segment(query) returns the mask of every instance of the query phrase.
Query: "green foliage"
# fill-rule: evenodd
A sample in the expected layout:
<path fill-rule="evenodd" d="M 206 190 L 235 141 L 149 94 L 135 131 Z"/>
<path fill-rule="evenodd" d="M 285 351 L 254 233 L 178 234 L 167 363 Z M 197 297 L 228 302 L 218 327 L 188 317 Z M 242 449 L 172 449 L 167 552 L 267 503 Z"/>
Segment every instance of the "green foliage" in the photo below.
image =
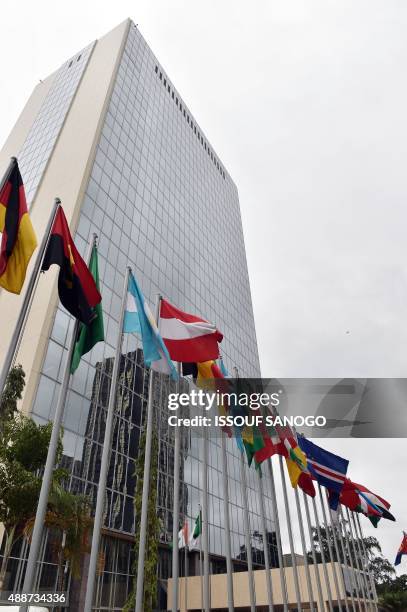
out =
<path fill-rule="evenodd" d="M 5 550 L 0 570 L 0 589 L 4 586 L 8 559 L 16 539 L 24 533 L 27 537 L 31 537 L 42 481 L 40 474 L 45 466 L 53 424 L 38 425 L 32 420 L 17 413 L 17 401 L 22 397 L 25 375 L 20 365 L 10 371 L 7 381 L 5 392 L 2 397 L 0 408 L 0 522 L 4 524 L 6 535 Z M 60 467 L 53 471 L 53 479 L 45 522 L 50 531 L 51 541 L 58 559 L 59 588 L 63 590 L 63 564 L 68 561 L 73 577 L 80 577 L 81 561 L 84 553 L 89 551 L 89 534 L 93 522 L 90 515 L 90 502 L 87 497 L 70 493 L 62 487 L 68 473 Z M 63 448 L 61 433 L 57 448 L 56 459 L 57 465 L 62 457 Z"/>
<path fill-rule="evenodd" d="M 35 514 L 42 481 L 38 474 L 45 464 L 51 434 L 52 424 L 38 425 L 30 419 L 16 412 L 17 408 L 17 401 L 21 399 L 25 383 L 25 373 L 19 364 L 10 370 L 0 405 L 1 414 L 0 439 L 0 520 L 4 525 L 7 533 L 21 532 L 25 522 Z M 58 453 L 58 461 L 62 453 L 62 444 L 59 440 Z"/>
<path fill-rule="evenodd" d="M 27 470 L 18 461 L 4 462 L 0 459 L 0 522 L 4 524 L 6 532 L 19 527 L 35 513 L 41 486 L 41 479 L 31 472 Z"/>
<path fill-rule="evenodd" d="M 407 610 L 407 591 L 387 591 L 379 596 L 379 603 L 380 607 L 390 612 L 394 612 L 398 611 L 403 612 Z"/>
<path fill-rule="evenodd" d="M 157 574 L 158 552 L 158 542 L 161 526 L 161 522 L 157 515 L 157 491 L 158 469 L 158 437 L 156 431 L 153 429 L 151 456 L 150 475 L 149 500 L 147 514 L 148 519 L 146 549 L 144 568 L 144 584 L 143 607 L 143 612 L 153 612 L 156 604 L 157 596 Z M 134 549 L 135 553 L 134 572 L 137 574 L 138 555 L 143 482 L 146 436 L 144 431 L 141 436 L 139 446 L 139 452 L 136 464 L 135 476 L 136 476 L 136 486 L 134 507 L 135 507 L 135 542 Z M 137 576 L 136 574 L 134 582 L 133 589 L 124 608 L 124 612 L 129 612 L 134 609 Z"/>
<path fill-rule="evenodd" d="M 384 557 L 380 555 L 375 557 L 370 560 L 369 564 L 369 568 L 372 572 L 375 583 L 377 585 L 385 584 L 391 582 L 391 581 L 395 575 L 395 570 L 393 564 L 389 560 Z"/>
<path fill-rule="evenodd" d="M 0 520 L 7 530 L 13 527 L 18 528 L 35 513 L 42 481 L 37 472 L 44 467 L 51 434 L 52 424 L 38 425 L 30 419 L 18 413 L 16 418 L 12 417 L 4 424 L 0 440 Z M 59 440 L 58 453 L 58 459 L 62 456 L 62 442 Z"/>
<path fill-rule="evenodd" d="M 322 563 L 322 557 L 321 551 L 323 551 L 326 560 L 330 560 L 329 547 L 328 543 L 330 543 L 334 559 L 334 561 L 338 561 L 336 553 L 334 534 L 332 527 L 328 526 L 328 528 L 320 527 L 321 543 L 320 543 L 317 529 L 313 526 L 312 533 L 316 554 L 317 563 Z M 373 536 L 363 538 L 370 567 L 373 562 L 377 558 L 381 559 L 381 548 L 378 540 Z M 345 544 L 345 558 L 341 546 L 338 547 L 340 562 L 357 567 L 357 561 L 354 552 L 354 547 L 357 551 L 357 539 L 354 540 L 354 546 L 352 543 L 352 539 L 348 536 L 350 555 L 347 547 Z M 313 563 L 312 554 L 310 550 L 307 554 L 309 562 Z"/>
<path fill-rule="evenodd" d="M 5 527 L 5 541 L 4 554 L 0 570 L 0 588 L 3 588 L 6 574 L 8 559 L 14 544 L 23 534 L 28 523 L 33 522 L 38 503 L 42 483 L 41 472 L 45 466 L 52 429 L 52 423 L 44 425 L 38 425 L 32 420 L 17 412 L 17 401 L 22 397 L 25 381 L 25 375 L 20 365 L 16 366 L 10 372 L 7 380 L 5 392 L 1 398 L 0 435 L 0 521 Z M 53 476 L 53 493 L 66 476 L 65 470 L 55 469 Z M 63 449 L 61 437 L 58 442 L 56 461 L 60 461 Z"/>
<path fill-rule="evenodd" d="M 394 567 L 390 561 L 383 556 L 379 542 L 375 537 L 370 536 L 363 538 L 369 564 L 369 569 L 372 573 L 379 599 L 380 608 L 389 612 L 407 612 L 407 575 L 396 577 Z M 326 529 L 321 528 L 321 546 L 318 537 L 317 530 L 313 527 L 313 539 L 316 550 L 317 562 L 321 562 L 321 547 L 327 559 L 329 559 L 328 542 L 330 540 L 334 551 L 333 533 L 331 528 Z M 353 556 L 353 548 L 349 539 L 350 547 L 352 554 L 352 562 L 355 567 L 356 561 Z M 346 552 L 346 563 L 350 564 L 350 558 Z M 308 556 L 312 563 L 311 553 L 309 551 Z M 343 563 L 343 556 L 341 552 L 341 560 Z M 335 551 L 334 556 L 336 561 Z"/>
<path fill-rule="evenodd" d="M 90 530 L 93 523 L 91 516 L 91 506 L 89 497 L 82 495 L 78 495 L 67 491 L 55 482 L 50 495 L 49 504 L 49 512 L 46 521 L 49 519 L 49 526 L 65 534 L 65 541 L 63 551 L 64 560 L 69 561 L 72 573 L 75 578 L 80 578 L 80 563 L 84 553 L 90 552 L 89 541 Z"/>
<path fill-rule="evenodd" d="M 17 402 L 22 398 L 22 394 L 25 384 L 25 374 L 21 365 L 15 365 L 10 371 L 8 375 L 4 391 L 0 400 L 0 433 L 3 428 L 4 424 L 13 417 L 17 410 Z"/>
<path fill-rule="evenodd" d="M 395 611 L 407 611 L 407 576 L 406 574 L 399 576 L 394 576 L 394 569 L 393 572 L 393 577 L 383 582 L 377 586 L 380 607 L 390 612 Z"/>
<path fill-rule="evenodd" d="M 52 430 L 52 422 L 45 425 L 38 425 L 32 420 L 19 414 L 15 417 L 7 421 L 4 425 L 0 442 L 0 459 L 7 463 L 16 461 L 28 471 L 35 472 L 45 466 L 46 459 Z M 61 438 L 58 444 L 56 459 L 58 463 L 62 455 L 63 448 Z"/>
<path fill-rule="evenodd" d="M 87 496 L 75 494 L 65 490 L 60 483 L 54 481 L 50 494 L 47 513 L 45 519 L 45 524 L 56 537 L 56 552 L 60 558 L 60 566 L 65 561 L 69 561 L 72 574 L 74 578 L 79 578 L 81 573 L 81 562 L 83 554 L 90 551 L 89 542 L 89 536 L 92 523 L 90 501 Z M 34 517 L 25 526 L 26 537 L 31 538 L 34 521 Z"/>

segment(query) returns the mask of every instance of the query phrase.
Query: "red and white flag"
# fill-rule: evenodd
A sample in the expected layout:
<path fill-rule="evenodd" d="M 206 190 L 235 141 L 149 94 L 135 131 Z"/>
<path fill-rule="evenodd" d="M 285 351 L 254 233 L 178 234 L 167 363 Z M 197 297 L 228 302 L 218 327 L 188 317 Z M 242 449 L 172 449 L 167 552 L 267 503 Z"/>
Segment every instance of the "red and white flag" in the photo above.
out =
<path fill-rule="evenodd" d="M 181 549 L 189 545 L 189 526 L 187 521 L 186 519 L 183 526 L 181 529 L 178 534 L 178 549 Z"/>
<path fill-rule="evenodd" d="M 172 360 L 180 362 L 202 362 L 217 359 L 219 356 L 219 350 L 218 343 L 222 341 L 223 336 L 216 328 L 216 326 L 201 318 L 184 312 L 175 307 L 166 300 L 162 299 L 160 308 L 159 331 Z"/>

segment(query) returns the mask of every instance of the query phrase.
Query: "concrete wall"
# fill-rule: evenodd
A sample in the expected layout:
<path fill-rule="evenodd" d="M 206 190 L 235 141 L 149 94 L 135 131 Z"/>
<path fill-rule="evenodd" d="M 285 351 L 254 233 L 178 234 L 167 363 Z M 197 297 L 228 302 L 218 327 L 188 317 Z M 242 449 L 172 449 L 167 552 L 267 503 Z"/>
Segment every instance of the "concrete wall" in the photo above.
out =
<path fill-rule="evenodd" d="M 49 161 L 31 208 L 31 217 L 39 243 L 43 236 L 55 197 L 60 197 L 72 232 L 75 231 L 83 198 L 105 114 L 131 21 L 126 20 L 96 43 Z M 25 370 L 27 383 L 22 407 L 23 413 L 29 413 L 37 385 L 58 301 L 56 286 L 58 268 L 54 268 L 40 277 L 17 358 Z M 0 172 L 4 171 L 8 164 L 10 156 L 19 151 L 52 83 L 54 74 L 36 87 L 0 154 Z M 2 332 L 0 336 L 0 364 L 3 358 L 11 337 L 23 298 L 0 289 L 0 314 L 2 322 Z"/>
<path fill-rule="evenodd" d="M 227 609 L 227 574 L 210 575 L 211 593 L 211 609 Z M 250 602 L 247 572 L 233 573 L 234 601 L 235 609 L 242 608 L 250 608 Z M 201 576 L 194 576 L 187 579 L 187 596 L 188 610 L 201 610 Z M 266 579 L 266 570 L 258 570 L 254 572 L 255 581 L 256 607 L 268 606 Z M 314 603 L 318 604 L 318 593 L 315 568 L 319 572 L 325 606 L 325 610 L 329 611 L 328 600 L 328 594 L 324 577 L 322 563 L 316 566 L 310 565 L 310 570 Z M 283 600 L 279 569 L 271 569 L 273 596 L 273 603 L 277 606 L 283 606 Z M 285 570 L 289 604 L 290 608 L 297 608 L 294 584 L 293 568 L 287 566 Z M 309 608 L 309 598 L 306 579 L 305 566 L 298 566 L 301 597 L 304 608 Z M 185 578 L 179 578 L 179 607 L 181 612 L 185 612 Z M 337 599 L 333 578 L 333 564 L 327 563 L 328 577 L 331 587 L 334 606 Z M 167 609 L 171 611 L 172 593 L 172 579 L 168 579 L 168 602 Z M 340 596 L 344 596 L 343 587 L 340 583 Z M 340 568 L 336 562 L 337 570 Z"/>

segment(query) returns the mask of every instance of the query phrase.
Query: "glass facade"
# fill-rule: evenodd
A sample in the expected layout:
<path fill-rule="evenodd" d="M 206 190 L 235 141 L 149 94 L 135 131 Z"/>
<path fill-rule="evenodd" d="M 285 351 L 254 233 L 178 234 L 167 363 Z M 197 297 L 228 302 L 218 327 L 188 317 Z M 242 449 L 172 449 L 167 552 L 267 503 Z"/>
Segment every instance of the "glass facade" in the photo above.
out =
<path fill-rule="evenodd" d="M 64 120 L 71 104 L 94 47 L 94 43 L 92 43 L 63 64 L 57 72 L 47 95 L 20 151 L 18 157 L 20 169 L 24 179 L 27 201 L 30 205 L 46 168 L 49 159 L 63 125 Z"/>
<path fill-rule="evenodd" d="M 204 134 L 135 26 L 130 27 L 81 208 L 75 243 L 83 255 L 95 231 L 98 235 L 100 277 L 106 341 L 97 345 L 82 361 L 70 384 L 64 415 L 64 467 L 70 471 L 70 489 L 90 496 L 95 504 L 114 350 L 118 339 L 118 320 L 126 266 L 130 264 L 147 300 L 153 306 L 157 292 L 184 310 L 201 315 L 217 325 L 224 335 L 221 350 L 227 368 L 237 367 L 243 376 L 259 377 L 260 371 L 237 189 Z M 104 548 L 94 610 L 121 610 L 132 582 L 134 519 L 135 461 L 146 408 L 148 373 L 145 367 L 138 337 L 129 334 L 124 338 L 106 504 Z M 159 445 L 158 478 L 158 514 L 161 520 L 159 574 L 161 579 L 160 606 L 165 607 L 165 579 L 171 574 L 171 557 L 174 453 L 173 434 L 167 426 L 165 401 L 170 381 L 162 375 L 156 385 L 155 414 Z M 67 344 L 74 322 L 60 305 L 56 312 L 32 411 L 35 419 L 42 423 L 51 420 L 66 360 Z M 211 439 L 209 451 L 209 507 L 211 572 L 225 572 L 225 541 L 220 440 Z M 202 439 L 191 437 L 183 441 L 181 465 L 180 520 L 188 519 L 191 527 L 202 503 Z M 236 571 L 246 568 L 239 452 L 233 440 L 227 440 L 232 547 Z M 259 567 L 265 565 L 256 470 L 247 470 L 253 561 Z M 51 147 L 39 128 L 35 130 L 42 146 L 38 147 L 31 138 L 32 160 L 28 163 L 28 151 L 21 171 L 29 173 L 29 193 L 40 180 L 45 154 L 37 163 L 35 153 Z M 58 101 L 49 94 L 44 106 L 53 99 L 61 125 L 80 77 L 79 68 L 63 100 Z M 269 545 L 274 565 L 276 558 L 269 484 L 264 478 Z M 72 609 L 81 609 L 79 589 L 72 588 Z M 195 554 L 191 552 L 189 573 L 194 573 Z M 60 80 L 70 70 L 68 61 L 61 70 Z"/>

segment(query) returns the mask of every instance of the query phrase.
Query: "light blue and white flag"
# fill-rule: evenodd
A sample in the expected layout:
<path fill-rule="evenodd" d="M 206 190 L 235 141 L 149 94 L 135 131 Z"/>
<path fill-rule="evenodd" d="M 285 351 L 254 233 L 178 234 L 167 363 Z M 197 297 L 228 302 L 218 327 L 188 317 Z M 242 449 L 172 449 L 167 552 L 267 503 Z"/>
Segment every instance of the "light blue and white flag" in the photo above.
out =
<path fill-rule="evenodd" d="M 141 335 L 143 345 L 144 361 L 146 365 L 154 370 L 171 375 L 172 378 L 177 379 L 178 377 L 177 371 L 170 357 L 160 334 L 153 315 L 131 271 L 129 275 L 127 301 L 124 319 L 123 330 L 124 333 L 136 333 Z"/>

